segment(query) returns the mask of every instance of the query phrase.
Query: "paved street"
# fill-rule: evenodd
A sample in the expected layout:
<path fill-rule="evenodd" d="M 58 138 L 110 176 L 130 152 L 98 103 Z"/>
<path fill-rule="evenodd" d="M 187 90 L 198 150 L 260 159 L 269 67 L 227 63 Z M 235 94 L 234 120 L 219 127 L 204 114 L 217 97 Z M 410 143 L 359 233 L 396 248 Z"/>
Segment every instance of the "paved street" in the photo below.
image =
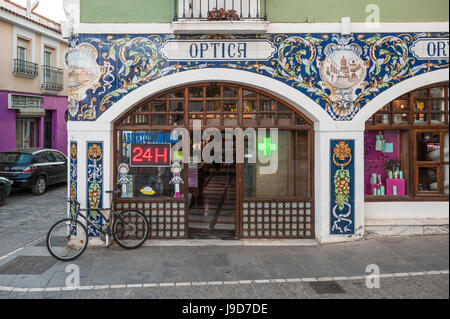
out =
<path fill-rule="evenodd" d="M 449 298 L 449 235 L 380 239 L 340 244 L 299 246 L 151 246 L 129 251 L 117 247 L 90 249 L 71 264 L 59 262 L 50 257 L 42 240 L 51 224 L 65 215 L 65 186 L 57 186 L 41 197 L 36 197 L 26 192 L 13 193 L 0 210 L 0 298 L 198 298 L 430 298 L 434 299 Z M 379 267 L 381 275 L 379 288 L 369 289 L 366 285 L 366 266 L 374 263 Z M 65 283 L 74 264 L 79 270 L 80 280 L 78 289 L 72 290 Z"/>

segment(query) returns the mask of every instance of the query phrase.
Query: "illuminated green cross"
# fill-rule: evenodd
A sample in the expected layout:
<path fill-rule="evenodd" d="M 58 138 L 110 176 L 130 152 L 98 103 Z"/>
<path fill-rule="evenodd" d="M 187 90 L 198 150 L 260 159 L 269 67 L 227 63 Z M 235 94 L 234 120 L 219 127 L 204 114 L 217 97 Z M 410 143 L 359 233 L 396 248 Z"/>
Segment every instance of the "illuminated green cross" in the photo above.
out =
<path fill-rule="evenodd" d="M 272 151 L 276 151 L 277 149 L 277 144 L 272 144 L 271 141 L 270 137 L 266 137 L 263 143 L 258 143 L 258 150 L 264 152 L 264 156 L 268 157 L 271 156 Z"/>

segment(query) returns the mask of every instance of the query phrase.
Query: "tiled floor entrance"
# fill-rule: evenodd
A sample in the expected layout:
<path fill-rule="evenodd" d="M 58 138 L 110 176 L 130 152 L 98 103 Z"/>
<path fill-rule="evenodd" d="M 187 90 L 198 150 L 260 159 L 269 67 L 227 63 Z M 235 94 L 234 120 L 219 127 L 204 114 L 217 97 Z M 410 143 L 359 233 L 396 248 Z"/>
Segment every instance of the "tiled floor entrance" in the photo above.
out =
<path fill-rule="evenodd" d="M 201 239 L 211 239 L 215 238 L 226 239 L 235 239 L 236 209 L 236 188 L 234 167 L 226 169 L 222 168 L 216 170 L 212 169 L 210 174 L 205 180 L 202 192 L 197 203 L 193 203 L 189 211 L 189 230 L 190 238 Z"/>

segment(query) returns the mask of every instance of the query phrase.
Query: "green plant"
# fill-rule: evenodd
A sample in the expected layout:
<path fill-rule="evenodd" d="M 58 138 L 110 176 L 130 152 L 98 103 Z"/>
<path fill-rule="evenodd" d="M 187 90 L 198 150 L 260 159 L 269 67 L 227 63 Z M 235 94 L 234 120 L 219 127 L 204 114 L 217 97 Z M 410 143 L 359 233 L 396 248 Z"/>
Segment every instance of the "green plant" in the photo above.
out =
<path fill-rule="evenodd" d="M 400 170 L 400 161 L 398 160 L 388 160 L 385 162 L 384 169 L 388 171 L 393 171 Z"/>

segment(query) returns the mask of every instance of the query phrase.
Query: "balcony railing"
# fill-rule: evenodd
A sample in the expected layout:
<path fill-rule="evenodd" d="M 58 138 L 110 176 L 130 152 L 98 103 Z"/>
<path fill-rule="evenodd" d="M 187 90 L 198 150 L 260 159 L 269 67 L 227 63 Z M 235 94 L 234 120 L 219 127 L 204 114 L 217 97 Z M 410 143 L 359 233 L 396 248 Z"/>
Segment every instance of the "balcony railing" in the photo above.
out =
<path fill-rule="evenodd" d="M 44 90 L 56 91 L 60 91 L 63 90 L 63 70 L 61 69 L 45 65 L 43 65 L 42 68 L 42 77 L 41 88 Z"/>
<path fill-rule="evenodd" d="M 38 65 L 35 63 L 18 59 L 14 59 L 13 62 L 13 73 L 17 75 L 18 76 L 30 78 L 35 78 L 38 74 Z"/>
<path fill-rule="evenodd" d="M 175 10 L 174 15 L 174 21 L 183 20 L 225 21 L 256 20 L 267 20 L 266 0 L 174 0 L 174 6 Z"/>

